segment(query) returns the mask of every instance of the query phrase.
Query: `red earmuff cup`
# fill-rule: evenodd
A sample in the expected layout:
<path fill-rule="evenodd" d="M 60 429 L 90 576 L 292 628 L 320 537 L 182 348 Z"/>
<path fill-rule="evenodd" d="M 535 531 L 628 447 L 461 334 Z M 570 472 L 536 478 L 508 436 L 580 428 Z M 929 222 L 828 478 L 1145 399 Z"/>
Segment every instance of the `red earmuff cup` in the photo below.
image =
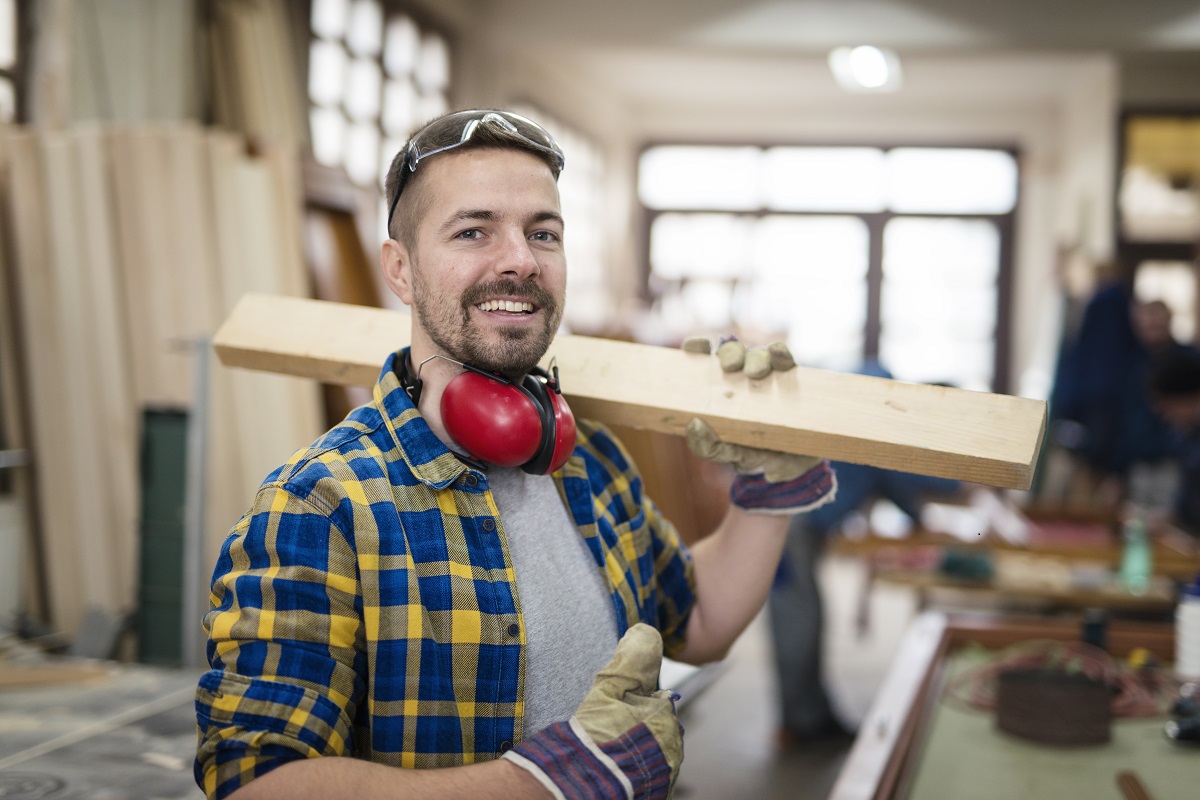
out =
<path fill-rule="evenodd" d="M 465 372 L 451 380 L 442 395 L 440 405 L 442 420 L 449 435 L 473 457 L 498 466 L 519 467 L 531 459 L 537 451 L 541 440 L 541 421 L 535 405 L 519 389 L 473 372 Z M 574 422 L 570 421 L 572 444 L 574 439 Z M 491 424 L 481 425 L 479 420 L 489 420 Z"/>
<path fill-rule="evenodd" d="M 547 473 L 553 472 L 561 468 L 572 455 L 576 441 L 577 431 L 573 414 L 565 401 L 560 394 L 550 391 L 550 401 L 553 408 L 555 423 L 555 432 L 554 451 Z"/>

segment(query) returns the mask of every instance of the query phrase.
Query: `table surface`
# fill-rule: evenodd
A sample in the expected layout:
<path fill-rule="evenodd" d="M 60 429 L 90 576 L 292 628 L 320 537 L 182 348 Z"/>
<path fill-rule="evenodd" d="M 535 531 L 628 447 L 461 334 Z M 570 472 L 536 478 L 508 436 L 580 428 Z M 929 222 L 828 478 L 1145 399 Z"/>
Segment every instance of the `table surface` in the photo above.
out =
<path fill-rule="evenodd" d="M 1110 742 L 1102 745 L 1072 747 L 1040 745 L 996 730 L 993 712 L 974 710 L 947 700 L 944 692 L 936 702 L 928 727 L 928 735 L 920 747 L 907 800 L 937 800 L 969 797 L 973 800 L 1059 800 L 1070 797 L 1084 797 L 1094 800 L 1123 798 L 1115 778 L 1120 771 L 1134 769 L 1153 798 L 1192 797 L 1200 772 L 1200 749 L 1173 744 L 1162 732 L 1166 716 L 1113 720 Z M 963 650 L 951 655 L 948 665 L 949 677 L 985 662 L 996 651 Z"/>
<path fill-rule="evenodd" d="M 1166 716 L 1143 720 L 1121 720 L 1115 723 L 1113 742 L 1095 750 L 1096 760 L 1084 751 L 1034 745 L 995 731 L 990 714 L 962 710 L 943 701 L 942 686 L 947 670 L 954 668 L 953 656 L 970 643 L 993 650 L 1036 639 L 1078 641 L 1081 617 L 1051 618 L 952 614 L 931 611 L 921 614 L 910 627 L 867 714 L 830 795 L 830 800 L 874 800 L 1006 797 L 1023 800 L 1122 797 L 1114 779 L 1118 770 L 1134 768 L 1155 798 L 1195 796 L 1195 791 L 1176 792 L 1180 769 L 1188 776 L 1182 785 L 1190 790 L 1200 781 L 1200 748 L 1182 747 L 1167 740 L 1163 732 Z M 1145 648 L 1163 663 L 1169 663 L 1174 647 L 1173 627 L 1165 623 L 1122 621 L 1110 624 L 1106 633 L 1110 653 L 1122 659 L 1136 648 Z M 1084 779 L 1089 768 L 1099 776 L 1082 791 L 1071 781 Z"/>

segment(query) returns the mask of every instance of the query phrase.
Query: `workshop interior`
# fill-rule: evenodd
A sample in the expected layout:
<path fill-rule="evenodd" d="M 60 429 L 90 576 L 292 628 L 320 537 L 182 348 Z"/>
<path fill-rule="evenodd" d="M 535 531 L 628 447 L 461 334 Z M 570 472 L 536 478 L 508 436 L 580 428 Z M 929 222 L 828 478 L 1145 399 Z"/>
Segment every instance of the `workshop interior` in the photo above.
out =
<path fill-rule="evenodd" d="M 383 186 L 393 158 L 428 120 L 456 109 L 507 109 L 544 125 L 566 157 L 558 184 L 568 272 L 554 380 L 617 433 L 640 469 L 646 493 L 692 547 L 727 514 L 733 471 L 689 451 L 681 427 L 708 385 L 691 370 L 644 367 L 637 346 L 669 349 L 675 365 L 688 338 L 786 345 L 800 368 L 778 408 L 738 394 L 728 415 L 751 442 L 795 435 L 840 469 L 837 501 L 794 525 L 768 602 L 723 660 L 696 666 L 665 660 L 658 683 L 677 692 L 687 751 L 672 797 L 683 799 L 1191 797 L 1200 764 L 1200 3 L 1195 0 L 841 0 L 0 0 L 0 796 L 18 798 L 197 798 L 195 687 L 211 656 L 202 626 L 220 548 L 267 474 L 371 398 L 381 358 L 401 344 L 373 332 L 408 314 L 379 269 L 389 212 Z M 821 725 L 800 731 L 786 721 L 788 704 L 821 706 Z M 855 415 L 876 400 L 896 417 Z"/>

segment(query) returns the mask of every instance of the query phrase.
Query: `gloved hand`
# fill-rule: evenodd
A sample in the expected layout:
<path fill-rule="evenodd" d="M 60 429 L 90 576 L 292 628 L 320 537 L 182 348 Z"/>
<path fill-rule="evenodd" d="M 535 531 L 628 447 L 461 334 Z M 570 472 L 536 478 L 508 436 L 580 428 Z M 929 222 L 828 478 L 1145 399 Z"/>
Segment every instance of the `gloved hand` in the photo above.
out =
<path fill-rule="evenodd" d="M 730 464 L 737 474 L 731 488 L 731 502 L 743 509 L 757 513 L 790 514 L 811 510 L 833 499 L 836 494 L 836 475 L 826 459 L 754 448 L 720 441 L 715 431 L 701 418 L 693 418 L 685 429 L 689 449 L 702 458 Z M 763 379 L 773 371 L 786 371 L 796 364 L 785 343 L 777 342 L 764 349 L 747 350 L 735 337 L 722 342 L 716 351 L 722 369 L 727 372 L 742 370 L 753 379 Z M 683 342 L 683 350 L 708 354 L 712 349 L 707 339 L 693 338 Z"/>
<path fill-rule="evenodd" d="M 674 703 L 679 695 L 655 688 L 662 660 L 662 641 L 657 629 L 640 622 L 629 629 L 618 644 L 614 657 L 597 675 L 585 699 L 570 720 L 553 724 L 502 755 L 533 774 L 556 797 L 565 800 L 608 800 L 615 797 L 631 800 L 653 800 L 669 797 L 683 759 L 683 730 L 676 717 Z"/>

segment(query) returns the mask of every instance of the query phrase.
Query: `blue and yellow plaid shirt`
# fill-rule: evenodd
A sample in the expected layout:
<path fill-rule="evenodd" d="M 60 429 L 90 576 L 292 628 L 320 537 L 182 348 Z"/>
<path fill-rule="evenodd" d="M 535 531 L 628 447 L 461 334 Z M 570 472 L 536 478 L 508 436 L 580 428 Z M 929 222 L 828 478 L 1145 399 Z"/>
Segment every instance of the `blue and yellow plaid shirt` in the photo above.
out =
<path fill-rule="evenodd" d="M 200 679 L 196 703 L 199 733 L 196 779 L 210 798 L 220 798 L 283 763 L 307 756 L 354 756 L 399 767 L 430 768 L 492 760 L 522 738 L 525 629 L 505 532 L 485 474 L 465 466 L 432 432 L 401 387 L 393 369 L 403 351 L 388 358 L 374 391 L 374 399 L 266 478 L 249 510 L 227 537 L 215 569 L 210 610 L 204 619 L 211 670 Z M 673 527 L 642 492 L 642 482 L 626 451 L 603 427 L 581 421 L 575 452 L 553 480 L 610 589 L 620 633 L 641 620 L 661 630 L 668 655 L 680 650 L 695 592 L 691 559 Z"/>

